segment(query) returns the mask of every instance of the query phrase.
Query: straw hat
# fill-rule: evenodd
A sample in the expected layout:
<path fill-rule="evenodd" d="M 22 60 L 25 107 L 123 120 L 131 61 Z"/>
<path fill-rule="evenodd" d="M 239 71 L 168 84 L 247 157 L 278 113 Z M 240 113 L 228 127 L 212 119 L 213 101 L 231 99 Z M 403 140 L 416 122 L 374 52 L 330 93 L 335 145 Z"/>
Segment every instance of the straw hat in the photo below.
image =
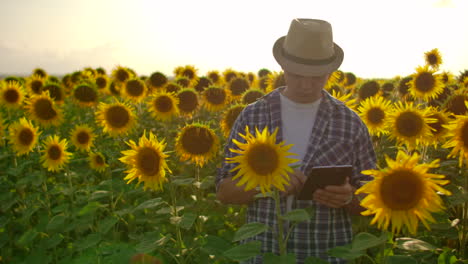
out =
<path fill-rule="evenodd" d="M 333 42 L 332 29 L 331 24 L 326 21 L 314 19 L 293 19 L 287 35 L 280 38 L 276 41 L 273 47 L 273 54 L 276 60 L 284 70 L 303 76 L 319 76 L 331 73 L 339 68 L 343 60 L 344 55 L 343 51 L 337 44 Z"/>

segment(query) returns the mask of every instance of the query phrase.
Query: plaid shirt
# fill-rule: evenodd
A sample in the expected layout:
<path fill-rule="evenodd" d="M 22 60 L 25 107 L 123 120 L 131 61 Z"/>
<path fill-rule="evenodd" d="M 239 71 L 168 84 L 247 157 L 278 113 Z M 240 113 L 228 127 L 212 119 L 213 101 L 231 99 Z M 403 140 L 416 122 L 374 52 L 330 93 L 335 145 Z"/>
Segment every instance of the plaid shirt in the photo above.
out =
<path fill-rule="evenodd" d="M 363 170 L 375 168 L 376 158 L 367 128 L 358 115 L 328 93 L 323 90 L 323 95 L 308 144 L 308 148 L 301 165 L 300 169 L 306 176 L 314 166 L 337 165 L 353 164 L 353 173 L 350 183 L 357 188 L 362 185 L 361 181 L 370 179 L 359 172 Z M 297 263 L 303 263 L 305 258 L 312 256 L 321 258 L 331 263 L 346 263 L 344 260 L 328 256 L 327 251 L 332 248 L 350 243 L 352 239 L 351 219 L 345 208 L 334 209 L 312 201 L 296 200 L 292 209 L 306 208 L 312 206 L 316 209 L 314 217 L 308 221 L 297 224 L 289 238 L 287 247 L 288 253 L 294 253 L 297 258 Z M 234 124 L 225 148 L 225 157 L 231 157 L 237 154 L 231 152 L 229 148 L 238 148 L 231 140 L 235 139 L 241 142 L 245 142 L 237 133 L 245 134 L 245 127 L 249 126 L 251 132 L 256 127 L 261 130 L 267 125 L 271 133 L 277 127 L 281 127 L 280 91 L 285 87 L 280 87 L 252 104 L 248 105 L 241 113 Z M 256 200 L 248 206 L 247 217 L 247 222 L 260 222 L 272 227 L 273 231 L 264 232 L 246 241 L 255 240 L 262 242 L 262 252 L 272 252 L 279 255 L 278 245 L 275 233 L 277 229 L 275 206 L 274 200 L 270 198 L 262 198 Z M 216 187 L 224 177 L 232 177 L 237 172 L 230 172 L 237 164 L 223 162 L 216 179 Z M 262 257 L 258 256 L 245 263 L 262 263 Z M 284 214 L 286 208 L 286 198 L 281 198 L 281 209 Z M 283 141 L 282 129 L 278 129 L 277 142 Z"/>

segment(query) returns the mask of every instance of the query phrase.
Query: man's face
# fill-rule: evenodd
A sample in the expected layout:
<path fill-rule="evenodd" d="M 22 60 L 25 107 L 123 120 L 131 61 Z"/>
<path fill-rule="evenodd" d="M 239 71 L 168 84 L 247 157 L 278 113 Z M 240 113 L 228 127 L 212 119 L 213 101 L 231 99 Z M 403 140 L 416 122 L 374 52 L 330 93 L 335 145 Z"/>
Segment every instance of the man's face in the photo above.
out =
<path fill-rule="evenodd" d="M 325 85 L 328 79 L 329 74 L 324 75 L 320 76 L 301 76 L 290 72 L 284 71 L 284 75 L 286 83 L 289 89 L 290 89 L 299 96 L 305 96 L 316 93 L 322 89 Z"/>

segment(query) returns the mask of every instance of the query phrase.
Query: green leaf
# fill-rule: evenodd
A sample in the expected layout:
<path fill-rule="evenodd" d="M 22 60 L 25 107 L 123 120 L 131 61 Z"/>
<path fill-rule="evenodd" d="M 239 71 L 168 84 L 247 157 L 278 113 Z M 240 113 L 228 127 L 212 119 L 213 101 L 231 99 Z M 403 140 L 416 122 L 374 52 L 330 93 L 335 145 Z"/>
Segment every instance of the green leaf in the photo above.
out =
<path fill-rule="evenodd" d="M 281 217 L 283 218 L 283 219 L 294 222 L 301 222 L 308 221 L 311 217 L 307 211 L 303 209 L 297 209 L 290 211 Z"/>
<path fill-rule="evenodd" d="M 388 237 L 387 233 L 383 232 L 381 236 L 377 237 L 369 233 L 363 232 L 357 234 L 354 238 L 352 242 L 352 250 L 357 251 L 361 250 L 365 250 L 376 246 L 381 245 L 387 241 Z"/>
<path fill-rule="evenodd" d="M 201 183 L 200 188 L 201 189 L 205 190 L 211 188 L 213 185 L 214 187 L 215 177 L 213 176 L 208 176 L 204 178 Z"/>
<path fill-rule="evenodd" d="M 173 208 L 169 207 L 164 207 L 162 208 L 157 211 L 156 210 L 156 214 L 172 214 L 173 212 Z M 177 213 L 178 212 L 184 209 L 184 206 L 177 206 L 176 209 Z"/>
<path fill-rule="evenodd" d="M 231 247 L 231 243 L 219 237 L 211 235 L 206 236 L 206 242 L 204 246 L 203 244 L 202 250 L 209 254 L 210 255 L 220 256 L 221 255 Z"/>
<path fill-rule="evenodd" d="M 31 244 L 32 242 L 36 237 L 39 234 L 35 229 L 31 229 L 22 234 L 24 235 L 22 235 L 17 241 L 17 245 L 25 247 Z"/>
<path fill-rule="evenodd" d="M 192 184 L 196 180 L 193 178 L 176 178 L 171 181 L 171 183 L 177 186 L 188 186 Z"/>
<path fill-rule="evenodd" d="M 410 256 L 400 255 L 392 255 L 394 256 L 389 256 L 388 255 L 386 264 L 416 264 L 418 263 L 417 260 Z"/>
<path fill-rule="evenodd" d="M 85 238 L 79 241 L 75 244 L 78 251 L 80 251 L 96 245 L 101 241 L 101 235 L 99 234 L 90 234 Z"/>
<path fill-rule="evenodd" d="M 136 210 L 146 209 L 153 208 L 159 206 L 162 202 L 162 198 L 158 197 L 158 198 L 151 199 L 144 202 L 139 205 L 134 209 Z"/>
<path fill-rule="evenodd" d="M 81 216 L 92 213 L 98 209 L 99 208 L 104 207 L 106 206 L 98 202 L 92 202 L 90 203 L 89 203 L 85 206 L 79 211 L 78 215 Z"/>
<path fill-rule="evenodd" d="M 350 245 L 345 245 L 347 246 L 338 246 L 329 250 L 328 253 L 331 256 L 345 259 L 349 260 L 353 260 L 362 256 L 366 254 L 364 250 L 355 250 L 351 249 Z"/>
<path fill-rule="evenodd" d="M 149 233 L 142 239 L 140 243 L 136 245 L 135 249 L 139 252 L 144 253 L 149 253 L 153 252 L 156 248 L 163 246 L 165 243 L 171 239 L 171 235 L 169 234 L 160 238 L 153 233 Z"/>
<path fill-rule="evenodd" d="M 244 244 L 239 245 L 224 252 L 223 255 L 228 258 L 232 260 L 239 261 L 245 261 L 260 254 L 261 252 L 261 242 L 259 241 L 251 241 L 251 242 Z"/>
<path fill-rule="evenodd" d="M 58 230 L 62 228 L 66 219 L 66 216 L 62 215 L 57 215 L 53 217 L 52 218 L 47 225 L 46 230 L 49 231 L 54 231 Z"/>
<path fill-rule="evenodd" d="M 182 219 L 180 223 L 180 227 L 181 227 L 187 230 L 190 229 L 193 224 L 197 218 L 198 217 L 197 214 L 190 212 L 186 212 L 182 217 Z"/>
<path fill-rule="evenodd" d="M 64 239 L 64 236 L 58 233 L 55 234 L 47 239 L 46 244 L 47 249 L 54 248 Z"/>
<path fill-rule="evenodd" d="M 401 237 L 396 239 L 396 243 L 397 247 L 403 249 L 411 251 L 426 251 L 433 250 L 437 249 L 437 247 L 427 242 L 417 239 L 409 237 Z"/>
<path fill-rule="evenodd" d="M 272 253 L 265 253 L 263 256 L 263 260 L 265 264 L 296 264 L 296 258 L 295 254 L 291 253 L 289 253 L 286 255 L 279 256 Z"/>
<path fill-rule="evenodd" d="M 98 228 L 100 233 L 102 234 L 106 234 L 119 220 L 119 219 L 113 216 L 108 216 L 107 218 L 102 221 L 99 222 L 99 228 Z"/>
<path fill-rule="evenodd" d="M 252 222 L 244 225 L 239 228 L 236 232 L 233 239 L 233 242 L 236 242 L 245 239 L 249 238 L 256 235 L 264 232 L 268 230 L 269 227 L 265 224 L 256 222 Z"/>
<path fill-rule="evenodd" d="M 111 192 L 103 190 L 99 190 L 94 192 L 93 192 L 90 197 L 89 200 L 94 201 L 92 200 L 97 200 L 107 197 L 111 196 Z"/>
<path fill-rule="evenodd" d="M 328 264 L 330 263 L 322 259 L 315 257 L 307 257 L 305 260 L 304 264 Z"/>

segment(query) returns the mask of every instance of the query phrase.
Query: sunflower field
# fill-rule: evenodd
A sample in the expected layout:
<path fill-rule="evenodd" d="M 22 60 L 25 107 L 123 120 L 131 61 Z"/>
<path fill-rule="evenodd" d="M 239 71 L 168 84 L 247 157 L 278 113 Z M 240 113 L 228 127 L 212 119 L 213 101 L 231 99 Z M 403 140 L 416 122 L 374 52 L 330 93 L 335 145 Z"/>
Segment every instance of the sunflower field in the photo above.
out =
<path fill-rule="evenodd" d="M 262 232 L 271 227 L 245 223 L 246 206 L 223 205 L 216 198 L 215 175 L 224 158 L 223 149 L 233 124 L 244 107 L 276 88 L 285 85 L 282 72 L 273 72 L 264 68 L 255 73 L 237 71 L 233 69 L 215 70 L 202 74 L 192 65 L 178 66 L 171 77 L 157 71 L 148 76 L 140 76 L 131 68 L 118 65 L 108 73 L 102 68 L 86 68 L 60 77 L 49 75 L 45 69 L 37 68 L 28 76 L 9 76 L 0 80 L 0 263 L 236 263 L 247 260 L 260 253 L 260 245 L 256 243 L 242 244 L 238 242 Z M 356 191 L 366 195 L 361 204 L 365 209 L 361 215 L 352 217 L 354 237 L 352 244 L 332 249 L 328 254 L 347 259 L 352 263 L 468 263 L 468 70 L 457 74 L 441 70 L 442 58 L 438 49 L 425 52 L 421 65 L 412 73 L 390 79 L 363 79 L 350 72 L 335 71 L 324 89 L 356 112 L 368 127 L 377 156 L 377 168 L 362 172 L 374 178 Z M 261 187 L 263 192 L 288 183 L 283 179 L 274 186 L 257 180 L 245 183 L 252 188 Z M 253 132 L 245 137 L 251 141 L 268 140 L 274 145 L 274 135 Z M 311 212 L 298 211 L 283 218 L 298 223 L 310 217 Z M 265 263 L 295 263 L 290 255 L 265 257 Z M 327 263 L 323 260 L 310 258 L 305 263 Z M 277 148 L 286 151 L 280 143 Z M 292 161 L 285 158 L 283 164 Z"/>

